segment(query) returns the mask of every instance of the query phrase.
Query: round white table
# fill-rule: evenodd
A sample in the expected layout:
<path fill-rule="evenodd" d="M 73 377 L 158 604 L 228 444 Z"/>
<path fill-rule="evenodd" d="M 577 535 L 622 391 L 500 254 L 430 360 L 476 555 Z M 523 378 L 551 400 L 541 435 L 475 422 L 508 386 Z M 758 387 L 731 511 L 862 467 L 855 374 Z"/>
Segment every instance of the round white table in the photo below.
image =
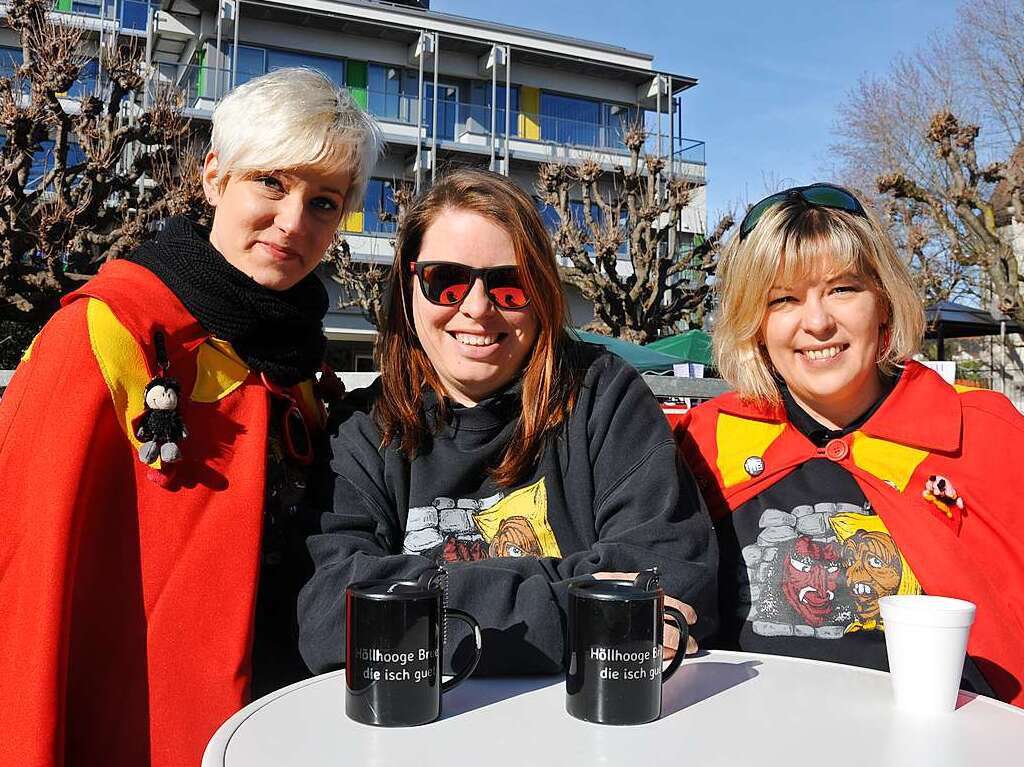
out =
<path fill-rule="evenodd" d="M 627 765 L 637 767 L 660 765 L 771 765 L 822 764 L 831 767 L 932 767 L 1019 764 L 1024 757 L 1024 710 L 987 698 L 961 693 L 956 711 L 938 716 L 917 715 L 894 708 L 888 674 L 822 662 L 742 653 L 715 651 L 687 660 L 665 687 L 662 719 L 646 725 L 619 728 L 576 721 L 565 712 L 563 677 L 471 679 L 445 696 L 441 720 L 415 728 L 378 728 L 351 722 L 344 713 L 344 671 L 329 673 L 272 693 L 242 709 L 219 728 L 206 749 L 202 767 L 287 767 L 402 765 L 452 767 L 459 765 L 517 766 Z"/>

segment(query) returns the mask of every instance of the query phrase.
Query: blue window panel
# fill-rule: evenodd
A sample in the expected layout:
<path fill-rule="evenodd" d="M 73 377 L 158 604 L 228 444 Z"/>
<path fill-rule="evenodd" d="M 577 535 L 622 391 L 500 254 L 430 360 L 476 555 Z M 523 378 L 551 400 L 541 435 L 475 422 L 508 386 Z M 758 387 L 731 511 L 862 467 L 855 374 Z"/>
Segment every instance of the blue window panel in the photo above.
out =
<path fill-rule="evenodd" d="M 397 120 L 404 120 L 408 118 L 409 108 L 403 108 L 403 96 L 402 92 L 403 74 L 401 68 L 391 66 L 368 63 L 368 108 L 371 114 L 384 119 Z"/>
<path fill-rule="evenodd" d="M 600 146 L 604 147 L 623 148 L 625 134 L 639 119 L 642 127 L 642 116 L 638 108 L 617 104 L 603 103 L 602 108 L 602 124 L 603 128 Z"/>
<path fill-rule="evenodd" d="M 125 28 L 143 31 L 147 28 L 147 22 L 151 8 L 159 9 L 160 5 L 159 0 L 121 0 L 121 25 Z"/>
<path fill-rule="evenodd" d="M 264 74 L 267 70 L 266 66 L 267 52 L 261 48 L 240 45 L 238 48 L 237 65 L 234 82 L 236 87 L 260 75 Z M 229 45 L 227 53 L 229 63 L 233 59 L 233 46 Z"/>
<path fill-rule="evenodd" d="M 35 187 L 40 183 L 47 172 L 52 169 L 54 162 L 54 141 L 49 139 L 40 142 L 40 149 L 33 153 L 33 159 L 26 188 L 31 189 Z M 69 144 L 66 162 L 69 167 L 85 160 L 85 154 L 77 144 Z"/>
<path fill-rule="evenodd" d="M 364 221 L 364 231 L 371 233 L 392 233 L 396 231 L 396 222 L 393 218 L 389 220 L 381 220 L 379 213 L 383 212 L 392 216 L 397 216 L 397 207 L 394 200 L 394 193 L 393 184 L 389 181 L 377 178 L 371 178 L 368 183 L 363 205 Z"/>
<path fill-rule="evenodd" d="M 543 92 L 540 98 L 540 116 L 541 138 L 546 141 L 552 141 L 557 143 L 587 146 L 598 146 L 600 134 L 601 106 L 600 102 Z"/>
<path fill-rule="evenodd" d="M 77 78 L 68 91 L 68 95 L 77 98 L 94 95 L 96 91 L 96 85 L 98 73 L 98 62 L 94 59 L 90 59 L 85 62 L 81 69 Z"/>
<path fill-rule="evenodd" d="M 0 76 L 12 77 L 18 67 L 20 67 L 23 61 L 23 51 L 19 48 L 0 46 Z"/>
<path fill-rule="evenodd" d="M 454 140 L 457 125 L 459 121 L 459 90 L 457 86 L 439 83 L 440 96 L 437 107 L 438 131 L 438 139 L 450 141 Z M 423 121 L 427 128 L 427 135 L 432 137 L 433 105 L 433 83 L 424 83 Z"/>
<path fill-rule="evenodd" d="M 304 67 L 317 70 L 324 74 L 339 88 L 344 87 L 345 83 L 344 62 L 343 60 L 295 52 L 272 49 L 266 49 L 266 62 L 267 72 L 288 67 Z"/>
<path fill-rule="evenodd" d="M 477 125 L 474 132 L 491 133 L 491 109 L 492 83 L 476 82 L 472 85 L 471 104 L 468 109 L 469 115 Z M 500 84 L 497 88 L 496 132 L 500 136 L 505 136 L 505 119 L 506 87 Z M 510 133 L 513 137 L 518 135 L 519 98 L 519 86 L 512 86 L 511 93 Z"/>

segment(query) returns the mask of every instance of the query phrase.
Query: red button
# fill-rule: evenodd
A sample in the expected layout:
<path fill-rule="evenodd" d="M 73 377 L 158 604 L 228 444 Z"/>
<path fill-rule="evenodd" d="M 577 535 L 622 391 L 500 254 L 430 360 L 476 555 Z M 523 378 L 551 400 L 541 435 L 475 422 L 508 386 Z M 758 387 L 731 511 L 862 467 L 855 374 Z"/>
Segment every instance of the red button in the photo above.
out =
<path fill-rule="evenodd" d="M 826 444 L 825 449 L 825 453 L 826 457 L 833 461 L 838 462 L 846 458 L 849 452 L 848 444 L 840 439 L 833 439 Z"/>

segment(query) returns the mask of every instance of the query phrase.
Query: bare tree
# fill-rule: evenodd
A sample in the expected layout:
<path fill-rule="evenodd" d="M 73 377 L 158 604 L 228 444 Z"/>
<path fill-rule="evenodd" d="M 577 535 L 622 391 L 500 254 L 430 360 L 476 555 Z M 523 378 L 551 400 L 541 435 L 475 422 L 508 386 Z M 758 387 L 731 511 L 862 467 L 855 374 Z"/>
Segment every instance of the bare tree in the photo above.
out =
<path fill-rule="evenodd" d="M 887 216 L 895 239 L 921 280 L 923 294 L 930 300 L 970 295 L 980 298 L 991 292 L 995 309 L 1024 321 L 1024 297 L 1021 290 L 1019 263 L 1008 236 L 1009 224 L 1024 221 L 1024 209 L 1021 205 L 1024 113 L 1024 0 L 977 0 L 962 7 L 951 35 L 933 38 L 927 47 L 913 57 L 897 60 L 886 77 L 862 80 L 841 109 L 836 129 L 841 141 L 834 147 L 841 159 L 843 179 L 866 193 Z"/>
<path fill-rule="evenodd" d="M 341 287 L 342 293 L 338 308 L 358 307 L 366 320 L 378 328 L 383 327 L 384 317 L 383 295 L 390 273 L 390 265 L 384 265 L 374 262 L 358 262 L 353 260 L 350 245 L 346 238 L 339 232 L 323 259 L 333 271 L 332 277 Z M 412 186 L 395 181 L 392 186 L 396 213 L 381 211 L 379 220 L 395 222 L 397 228 L 401 226 L 413 198 Z"/>
<path fill-rule="evenodd" d="M 60 296 L 93 273 L 103 261 L 122 256 L 148 235 L 152 223 L 173 213 L 204 213 L 196 158 L 189 150 L 189 124 L 182 118 L 180 97 L 171 91 L 160 91 L 146 110 L 138 105 L 148 74 L 136 45 L 121 45 L 114 37 L 97 54 L 102 78 L 94 92 L 70 99 L 64 95 L 79 82 L 89 56 L 81 28 L 48 19 L 48 0 L 12 0 L 8 7 L 6 23 L 21 36 L 22 64 L 9 76 L 0 78 L 0 126 L 6 135 L 0 151 L 0 319 L 39 324 L 58 307 Z"/>
<path fill-rule="evenodd" d="M 575 166 L 559 163 L 542 165 L 538 173 L 537 194 L 559 215 L 559 225 L 552 237 L 556 254 L 571 264 L 561 268 L 563 281 L 576 287 L 594 306 L 595 320 L 588 328 L 642 344 L 683 323 L 699 327 L 703 319 L 709 287 L 708 277 L 713 274 L 722 237 L 734 224 L 731 216 L 723 216 L 712 233 L 685 244 L 680 239 L 680 217 L 699 185 L 666 174 L 664 159 L 642 155 L 647 133 L 641 125 L 632 125 L 622 138 L 631 155 L 627 165 L 614 168 L 610 186 L 600 165 L 592 159 Z M 619 271 L 623 247 L 632 269 Z M 572 201 L 581 200 L 580 213 L 574 216 Z"/>

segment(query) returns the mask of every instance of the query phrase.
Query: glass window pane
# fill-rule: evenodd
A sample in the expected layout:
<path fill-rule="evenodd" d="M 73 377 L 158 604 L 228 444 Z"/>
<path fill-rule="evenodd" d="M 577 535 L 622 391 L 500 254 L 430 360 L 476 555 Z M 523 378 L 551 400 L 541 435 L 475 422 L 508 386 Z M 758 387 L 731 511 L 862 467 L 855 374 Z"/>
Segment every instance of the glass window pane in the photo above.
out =
<path fill-rule="evenodd" d="M 541 138 L 546 141 L 587 146 L 598 146 L 601 103 L 578 98 L 542 92 L 540 99 Z"/>
<path fill-rule="evenodd" d="M 382 118 L 395 120 L 402 119 L 402 98 L 401 94 L 402 78 L 401 68 L 371 63 L 368 66 L 368 108 L 371 113 Z"/>
<path fill-rule="evenodd" d="M 323 73 L 339 88 L 345 86 L 344 67 L 342 60 L 296 52 L 268 49 L 266 53 L 267 71 L 290 67 L 303 67 L 315 69 Z"/>
<path fill-rule="evenodd" d="M 396 229 L 396 222 L 393 217 L 397 215 L 397 208 L 394 201 L 394 191 L 392 182 L 374 178 L 369 180 L 363 206 L 364 218 L 364 231 L 372 233 L 393 233 Z M 381 212 L 392 215 L 391 220 L 381 220 Z"/>
<path fill-rule="evenodd" d="M 78 76 L 68 92 L 68 95 L 79 98 L 86 96 L 93 95 L 96 89 L 96 82 L 98 70 L 98 62 L 94 59 L 90 59 L 85 62 L 80 71 Z"/>
<path fill-rule="evenodd" d="M 159 0 L 121 0 L 121 25 L 127 28 L 139 30 L 145 30 L 147 26 L 147 21 L 150 11 L 150 7 L 159 9 Z"/>
<path fill-rule="evenodd" d="M 261 48 L 240 45 L 238 49 L 237 66 L 235 78 L 235 86 L 240 85 L 266 72 L 266 51 Z M 227 51 L 228 61 L 232 61 L 233 51 L 233 46 L 229 45 Z"/>
<path fill-rule="evenodd" d="M 16 69 L 21 66 L 23 59 L 23 54 L 22 49 L 4 46 L 0 48 L 0 76 L 5 76 L 9 77 L 13 76 Z"/>

